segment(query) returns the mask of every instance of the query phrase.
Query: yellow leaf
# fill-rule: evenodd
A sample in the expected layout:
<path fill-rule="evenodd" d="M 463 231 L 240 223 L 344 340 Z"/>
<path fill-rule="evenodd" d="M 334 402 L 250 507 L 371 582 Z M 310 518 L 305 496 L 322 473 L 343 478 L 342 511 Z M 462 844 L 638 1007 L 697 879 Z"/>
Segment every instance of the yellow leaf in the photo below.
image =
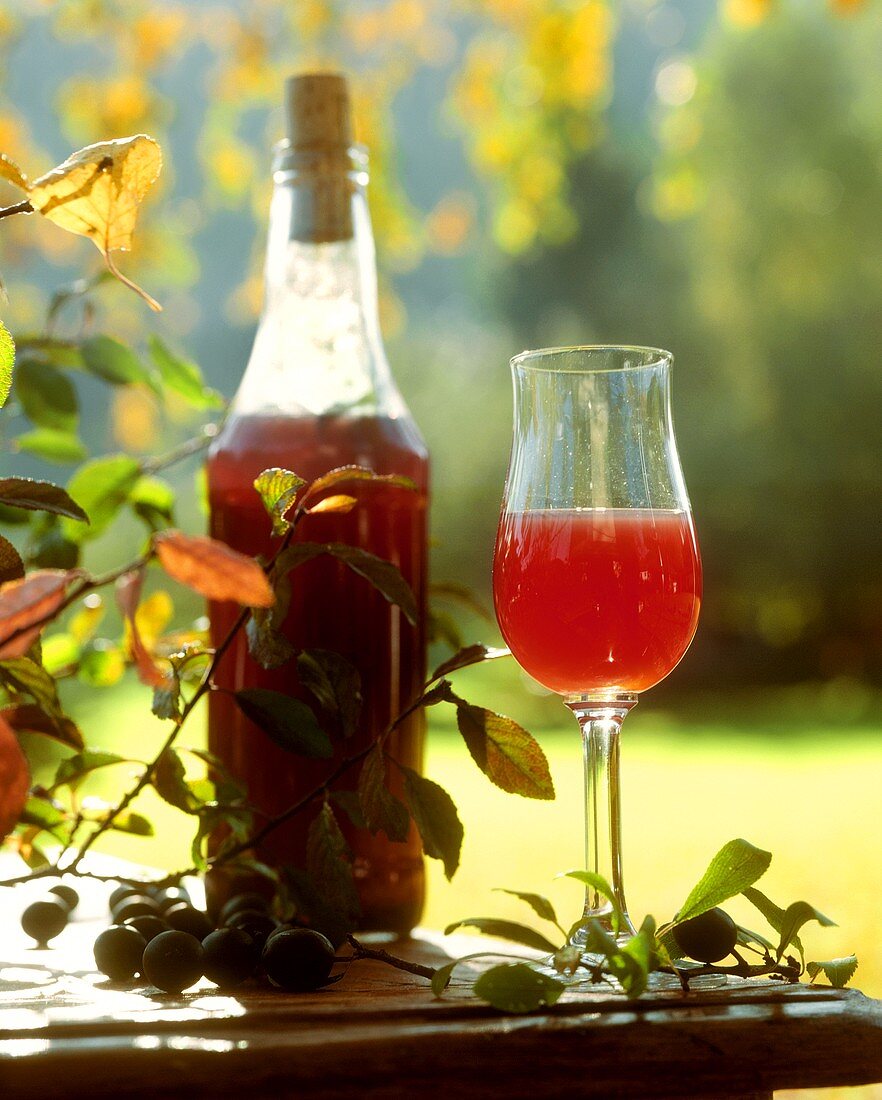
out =
<path fill-rule="evenodd" d="M 23 190 L 28 191 L 28 183 L 26 178 L 20 169 L 5 153 L 0 153 L 0 178 L 8 181 Z"/>
<path fill-rule="evenodd" d="M 65 162 L 35 181 L 29 189 L 30 202 L 38 211 L 61 227 L 92 239 L 102 252 L 130 248 L 139 205 L 160 173 L 162 165 L 160 148 L 153 139 L 144 134 L 130 138 L 94 144 L 71 155 Z"/>
<path fill-rule="evenodd" d="M 338 513 L 347 513 L 353 509 L 358 501 L 353 497 L 341 494 L 327 497 L 321 500 L 315 505 L 307 509 L 310 514 L 333 512 Z"/>
<path fill-rule="evenodd" d="M 71 155 L 65 162 L 35 181 L 29 189 L 29 199 L 36 210 L 65 230 L 90 238 L 103 254 L 109 268 L 115 275 L 142 295 L 154 309 L 161 308 L 152 299 L 118 272 L 111 256 L 112 251 L 130 249 L 139 206 L 162 170 L 162 158 L 159 145 L 145 134 L 94 144 Z"/>

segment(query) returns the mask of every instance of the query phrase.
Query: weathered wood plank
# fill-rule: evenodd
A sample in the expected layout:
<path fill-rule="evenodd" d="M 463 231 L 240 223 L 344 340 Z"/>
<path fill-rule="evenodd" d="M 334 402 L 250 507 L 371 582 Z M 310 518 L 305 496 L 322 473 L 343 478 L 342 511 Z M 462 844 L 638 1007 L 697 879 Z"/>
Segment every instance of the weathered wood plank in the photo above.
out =
<path fill-rule="evenodd" d="M 475 1000 L 461 981 L 441 1000 L 433 998 L 425 980 L 372 962 L 354 963 L 341 983 L 309 995 L 287 995 L 255 987 L 225 995 L 207 983 L 178 997 L 112 985 L 93 972 L 89 949 L 97 926 L 78 922 L 60 936 L 58 950 L 37 953 L 12 937 L 0 949 L 0 1097 L 28 1100 L 57 1095 L 100 1097 L 172 1096 L 273 1097 L 303 1094 L 321 1098 L 442 1096 L 479 1100 L 525 1097 L 537 1100 L 565 1095 L 602 1098 L 762 1097 L 774 1089 L 859 1084 L 882 1080 L 882 1005 L 855 992 L 757 982 L 683 996 L 678 992 L 653 993 L 633 1004 L 607 991 L 570 991 L 553 1009 L 523 1017 L 502 1016 Z M 400 955 L 435 965 L 447 959 L 440 937 L 427 936 L 395 948 Z M 457 953 L 487 947 L 489 941 L 457 936 L 450 947 Z"/>

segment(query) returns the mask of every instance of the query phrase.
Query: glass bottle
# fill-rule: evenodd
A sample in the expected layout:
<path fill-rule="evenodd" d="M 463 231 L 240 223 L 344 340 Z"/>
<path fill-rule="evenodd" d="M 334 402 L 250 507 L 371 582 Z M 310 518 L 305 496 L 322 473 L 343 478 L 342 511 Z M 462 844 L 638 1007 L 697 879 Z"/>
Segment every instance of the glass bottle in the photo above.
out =
<path fill-rule="evenodd" d="M 412 478 L 418 491 L 373 484 L 351 486 L 360 503 L 350 513 L 307 516 L 298 527 L 298 540 L 347 543 L 394 562 L 412 587 L 421 616 L 415 628 L 366 581 L 329 556 L 316 559 L 291 572 L 291 600 L 283 631 L 295 649 L 323 649 L 343 654 L 361 673 L 363 701 L 359 730 L 335 750 L 335 760 L 309 760 L 286 753 L 241 714 L 229 693 L 213 691 L 209 700 L 209 746 L 247 786 L 250 799 L 264 814 L 278 815 L 329 774 L 336 761 L 367 743 L 418 693 L 425 678 L 428 452 L 390 373 L 380 334 L 374 246 L 366 197 L 367 155 L 351 141 L 349 102 L 345 79 L 335 74 L 306 74 L 287 81 L 287 137 L 276 148 L 266 271 L 265 304 L 250 359 L 224 428 L 210 450 L 207 467 L 211 534 L 244 554 L 269 556 L 278 545 L 252 482 L 264 468 L 285 467 L 310 480 L 336 467 L 351 463 Z M 407 840 L 398 844 L 355 828 L 339 813 L 353 856 L 364 929 L 406 934 L 418 921 L 424 898 L 424 872 L 419 839 L 413 827 Z M 295 661 L 267 671 L 251 659 L 243 631 L 219 666 L 217 684 L 228 692 L 257 686 L 309 699 L 298 684 Z M 314 813 L 307 811 L 270 834 L 254 854 L 266 863 L 304 866 L 307 828 Z M 404 721 L 387 744 L 391 754 L 405 766 L 421 769 L 425 719 L 419 713 Z M 238 612 L 230 603 L 210 606 L 212 640 L 220 643 Z M 357 765 L 338 781 L 341 788 L 356 789 Z M 394 766 L 389 781 L 399 781 Z"/>

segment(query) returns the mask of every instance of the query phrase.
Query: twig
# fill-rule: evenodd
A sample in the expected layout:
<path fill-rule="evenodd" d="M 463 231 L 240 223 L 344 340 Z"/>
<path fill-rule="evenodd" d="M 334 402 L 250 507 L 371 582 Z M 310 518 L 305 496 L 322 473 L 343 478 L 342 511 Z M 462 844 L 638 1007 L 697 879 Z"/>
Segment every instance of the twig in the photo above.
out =
<path fill-rule="evenodd" d="M 251 610 L 244 606 L 225 637 L 216 649 L 195 691 L 184 707 L 158 752 L 137 781 L 82 844 L 67 870 L 76 869 L 85 855 L 98 839 L 111 828 L 118 817 L 151 782 L 162 757 L 173 745 L 185 723 L 203 696 L 211 689 L 214 675 L 221 660 L 232 644 L 235 637 L 246 621 Z M 293 524 L 283 539 L 279 547 L 264 568 L 265 573 L 269 573 L 279 556 L 289 545 L 294 533 Z M 190 871 L 180 872 L 179 878 Z"/>
<path fill-rule="evenodd" d="M 17 214 L 29 214 L 35 211 L 29 200 L 23 200 L 16 204 L 0 208 L 0 219 Z"/>
<path fill-rule="evenodd" d="M 382 962 L 395 968 L 431 980 L 436 975 L 436 969 L 399 958 L 382 949 L 374 949 L 366 947 L 351 934 L 346 937 L 348 942 L 352 947 L 354 952 L 352 960 L 371 959 Z"/>
<path fill-rule="evenodd" d="M 143 474 L 155 474 L 187 458 L 197 454 L 206 449 L 210 445 L 217 435 L 220 426 L 214 423 L 210 423 L 203 426 L 201 435 L 189 439 L 164 454 L 142 462 L 141 469 Z"/>

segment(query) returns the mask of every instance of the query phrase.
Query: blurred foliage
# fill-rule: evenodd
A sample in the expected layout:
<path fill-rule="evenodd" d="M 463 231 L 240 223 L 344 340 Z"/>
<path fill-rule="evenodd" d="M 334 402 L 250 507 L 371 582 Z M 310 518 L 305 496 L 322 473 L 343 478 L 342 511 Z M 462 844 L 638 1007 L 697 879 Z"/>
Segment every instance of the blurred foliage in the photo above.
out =
<path fill-rule="evenodd" d="M 281 132 L 280 87 L 290 70 L 310 66 L 342 68 L 354 76 L 358 138 L 372 149 L 371 202 L 383 273 L 383 322 L 399 378 L 435 455 L 435 527 L 442 535 L 440 575 L 486 584 L 509 435 L 509 398 L 504 362 L 516 346 L 596 340 L 663 344 L 675 350 L 677 426 L 708 572 L 699 642 L 678 677 L 717 678 L 721 659 L 747 678 L 864 676 L 882 669 L 882 620 L 874 515 L 881 469 L 874 416 L 881 384 L 874 363 L 880 285 L 878 209 L 882 142 L 878 121 L 880 5 L 867 0 L 455 0 L 149 2 L 145 0 L 11 0 L 0 15 L 0 147 L 39 170 L 71 144 L 148 128 L 171 151 L 157 200 L 145 212 L 133 271 L 167 306 L 162 325 L 179 344 L 211 307 L 205 374 L 238 374 L 244 350 L 222 335 L 254 320 L 262 295 L 259 267 L 269 195 L 268 146 Z M 3 267 L 17 271 L 7 314 L 20 333 L 39 325 L 58 271 L 82 270 L 85 246 L 57 231 L 14 217 L 2 225 Z M 106 443 L 148 453 L 160 423 L 156 398 L 144 387 L 120 387 L 112 399 Z M 424 120 L 426 160 L 439 135 L 462 164 L 439 172 L 434 195 L 416 202 L 406 149 Z M 430 288 L 439 263 L 455 266 L 466 312 L 432 301 L 421 318 L 408 317 L 402 287 Z M 8 94 L 17 50 L 47 47 L 65 59 L 34 95 Z M 650 98 L 617 117 L 613 95 L 634 96 L 634 26 L 660 27 L 651 59 L 637 55 Z M 252 255 L 214 301 L 216 249 L 231 226 L 238 241 L 255 241 Z M 124 291 L 107 291 L 113 336 L 136 345 L 143 316 Z M 429 103 L 431 118 L 407 113 Z"/>
<path fill-rule="evenodd" d="M 372 213 L 385 264 L 392 271 L 409 271 L 430 251 L 449 256 L 464 248 L 477 215 L 477 197 L 454 190 L 429 211 L 415 209 L 408 200 L 396 162 L 396 137 L 390 121 L 395 98 L 421 69 L 441 68 L 451 73 L 445 112 L 461 135 L 472 166 L 484 181 L 496 243 L 510 252 L 520 252 L 540 241 L 563 240 L 575 227 L 565 166 L 593 141 L 609 86 L 610 10 L 606 0 L 454 0 L 368 0 L 357 4 L 327 0 L 186 3 L 182 0 L 65 0 L 37 5 L 13 0 L 0 21 L 0 61 L 36 23 L 83 59 L 81 71 L 40 88 L 51 99 L 65 139 L 83 144 L 108 135 L 148 131 L 164 144 L 181 106 L 165 89 L 171 72 L 192 66 L 205 85 L 196 91 L 205 110 L 199 122 L 198 154 L 202 173 L 197 206 L 179 200 L 172 170 L 165 181 L 165 204 L 146 222 L 139 241 L 139 275 L 153 286 L 188 286 L 199 274 L 191 237 L 212 209 L 246 210 L 263 223 L 268 203 L 267 147 L 278 136 L 280 116 L 274 112 L 265 131 L 253 120 L 279 105 L 284 78 L 296 68 L 342 69 L 355 75 L 357 138 L 372 150 Z M 28 164 L 49 159 L 35 137 L 30 108 L 6 102 L 0 110 L 0 146 Z M 70 242 L 13 228 L 3 239 L 13 258 L 33 247 L 53 264 L 70 261 Z M 230 303 L 235 317 L 255 317 L 262 299 L 257 261 Z"/>
<path fill-rule="evenodd" d="M 746 29 L 741 19 L 714 24 L 697 58 L 660 66 L 656 74 L 658 151 L 646 158 L 604 141 L 573 167 L 573 192 L 585 196 L 576 236 L 566 246 L 507 265 L 506 316 L 529 344 L 575 339 L 577 332 L 599 340 L 667 341 L 676 353 L 677 426 L 706 566 L 706 598 L 697 653 L 690 658 L 695 674 L 710 677 L 723 657 L 727 676 L 877 676 L 882 670 L 882 584 L 878 572 L 879 529 L 872 519 L 881 490 L 878 421 L 882 384 L 876 353 L 880 334 L 882 143 L 878 113 L 879 74 L 870 61 L 882 39 L 880 22 L 831 21 L 822 4 L 769 4 L 761 25 Z"/>

